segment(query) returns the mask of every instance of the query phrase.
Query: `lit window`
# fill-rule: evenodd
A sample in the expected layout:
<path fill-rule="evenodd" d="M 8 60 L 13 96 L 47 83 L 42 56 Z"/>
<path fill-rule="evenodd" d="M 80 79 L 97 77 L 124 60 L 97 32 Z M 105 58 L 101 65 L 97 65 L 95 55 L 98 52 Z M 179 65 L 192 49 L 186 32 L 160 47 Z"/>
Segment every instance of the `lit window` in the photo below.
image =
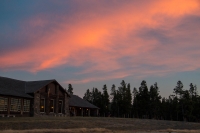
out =
<path fill-rule="evenodd" d="M 40 99 L 40 112 L 45 112 L 45 99 Z"/>
<path fill-rule="evenodd" d="M 11 106 L 10 111 L 16 112 L 20 112 L 21 110 L 21 99 L 13 98 L 11 98 L 10 105 Z"/>
<path fill-rule="evenodd" d="M 0 111 L 7 111 L 8 102 L 8 98 L 2 97 L 0 97 Z"/>
<path fill-rule="evenodd" d="M 30 110 L 30 100 L 28 100 L 24 99 L 24 112 L 29 112 Z"/>
<path fill-rule="evenodd" d="M 52 98 L 50 101 L 50 112 L 54 112 L 54 100 Z"/>

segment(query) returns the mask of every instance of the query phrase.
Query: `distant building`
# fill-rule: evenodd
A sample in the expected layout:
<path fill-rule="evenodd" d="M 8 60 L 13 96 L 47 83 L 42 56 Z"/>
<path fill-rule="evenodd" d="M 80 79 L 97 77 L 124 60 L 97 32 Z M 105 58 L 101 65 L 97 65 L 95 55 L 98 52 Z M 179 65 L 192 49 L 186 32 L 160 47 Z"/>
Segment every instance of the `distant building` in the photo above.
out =
<path fill-rule="evenodd" d="M 75 95 L 70 95 L 69 103 L 70 115 L 73 116 L 98 116 L 99 112 L 99 108 L 96 106 L 81 98 Z"/>
<path fill-rule="evenodd" d="M 75 95 L 70 95 L 57 81 L 53 79 L 51 80 L 29 81 L 23 81 L 4 77 L 0 77 L 0 116 L 2 117 L 35 116 L 47 115 L 54 116 L 70 116 L 68 115 L 75 116 L 98 116 L 99 108 L 85 100 Z"/>

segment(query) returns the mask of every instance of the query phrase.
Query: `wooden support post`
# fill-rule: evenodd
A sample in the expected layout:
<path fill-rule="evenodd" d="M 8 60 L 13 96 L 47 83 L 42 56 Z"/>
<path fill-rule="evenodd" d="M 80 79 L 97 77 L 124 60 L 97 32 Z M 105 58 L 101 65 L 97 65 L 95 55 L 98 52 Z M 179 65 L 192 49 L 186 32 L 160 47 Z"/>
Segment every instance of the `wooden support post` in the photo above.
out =
<path fill-rule="evenodd" d="M 73 112 L 75 117 L 76 116 L 75 109 L 75 107 L 73 107 Z"/>
<path fill-rule="evenodd" d="M 64 110 L 63 114 L 66 115 L 68 110 L 67 111 L 66 104 L 67 96 L 64 92 L 64 96 L 63 107 Z"/>
<path fill-rule="evenodd" d="M 99 110 L 97 108 L 97 116 L 99 116 Z"/>
<path fill-rule="evenodd" d="M 50 88 L 48 84 L 47 86 L 47 97 L 45 102 L 46 104 L 45 111 L 48 116 L 50 112 Z"/>
<path fill-rule="evenodd" d="M 7 103 L 8 101 L 7 106 L 7 115 L 11 114 L 10 113 L 11 105 L 11 99 L 12 98 L 8 97 L 8 99 Z"/>
<path fill-rule="evenodd" d="M 83 108 L 81 108 L 81 116 L 83 116 Z"/>
<path fill-rule="evenodd" d="M 56 94 L 55 107 L 55 113 L 58 114 L 58 110 L 59 98 L 59 85 L 56 85 Z"/>
<path fill-rule="evenodd" d="M 22 97 L 21 99 L 21 115 L 23 115 L 23 103 L 24 99 Z"/>

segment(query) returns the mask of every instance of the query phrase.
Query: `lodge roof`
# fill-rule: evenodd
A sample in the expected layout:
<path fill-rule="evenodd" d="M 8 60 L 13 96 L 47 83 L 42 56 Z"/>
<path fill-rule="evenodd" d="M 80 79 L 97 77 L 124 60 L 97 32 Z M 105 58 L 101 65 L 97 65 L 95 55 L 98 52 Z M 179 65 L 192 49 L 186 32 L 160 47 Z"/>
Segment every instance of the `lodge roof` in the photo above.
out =
<path fill-rule="evenodd" d="M 33 93 L 45 86 L 50 83 L 56 80 L 41 80 L 39 81 L 29 81 L 25 82 L 25 92 L 28 93 Z"/>
<path fill-rule="evenodd" d="M 4 95 L 19 96 L 19 97 L 34 98 L 27 93 L 33 93 L 50 83 L 55 81 L 56 82 L 59 84 L 55 79 L 49 80 L 30 81 L 23 81 L 9 78 L 5 77 L 1 77 L 0 75 L 0 94 Z M 60 86 L 63 88 L 61 85 Z"/>
<path fill-rule="evenodd" d="M 98 107 L 90 103 L 86 100 L 83 99 L 76 95 L 70 95 L 71 97 L 69 100 L 69 106 L 78 107 L 87 108 L 91 108 L 100 109 Z"/>

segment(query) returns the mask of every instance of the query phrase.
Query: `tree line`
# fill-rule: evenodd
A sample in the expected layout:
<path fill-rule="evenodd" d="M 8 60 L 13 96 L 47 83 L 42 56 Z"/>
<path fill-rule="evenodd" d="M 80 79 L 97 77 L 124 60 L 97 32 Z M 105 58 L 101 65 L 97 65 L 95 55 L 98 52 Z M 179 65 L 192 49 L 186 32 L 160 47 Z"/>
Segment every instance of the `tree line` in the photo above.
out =
<path fill-rule="evenodd" d="M 84 95 L 83 99 L 84 99 L 100 108 L 99 112 L 99 116 L 121 117 L 132 118 L 160 119 L 164 120 L 185 121 L 200 122 L 200 97 L 198 94 L 196 85 L 190 84 L 187 89 L 183 90 L 183 83 L 180 81 L 177 82 L 177 84 L 173 90 L 173 94 L 167 98 L 161 97 L 157 83 L 151 85 L 149 89 L 145 80 L 142 81 L 139 88 L 134 88 L 131 91 L 130 83 L 126 83 L 123 79 L 119 87 L 115 87 L 114 83 L 110 89 L 110 94 L 108 94 L 108 90 L 106 85 L 103 85 L 102 92 L 96 88 L 91 89 L 87 89 Z"/>

